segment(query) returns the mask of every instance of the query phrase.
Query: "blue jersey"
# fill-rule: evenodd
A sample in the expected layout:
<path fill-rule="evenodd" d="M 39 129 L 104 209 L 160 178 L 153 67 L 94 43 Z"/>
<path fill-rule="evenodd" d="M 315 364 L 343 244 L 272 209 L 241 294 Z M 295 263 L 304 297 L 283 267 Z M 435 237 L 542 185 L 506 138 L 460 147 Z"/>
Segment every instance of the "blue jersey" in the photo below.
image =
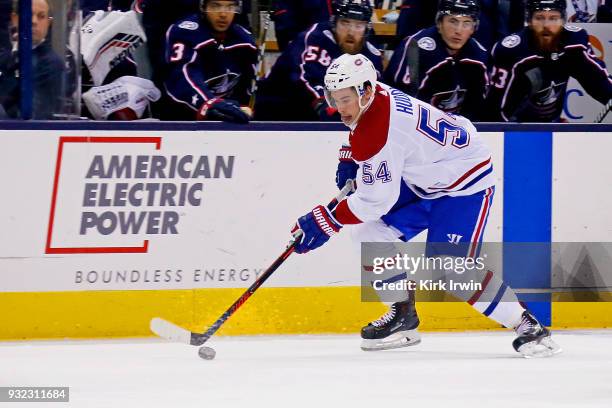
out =
<path fill-rule="evenodd" d="M 287 47 L 288 43 L 294 39 L 297 35 L 310 27 L 317 22 L 323 22 L 329 20 L 331 13 L 331 0 L 274 0 L 272 3 L 272 19 L 274 22 L 276 36 L 279 48 L 282 52 Z"/>
<path fill-rule="evenodd" d="M 479 119 L 487 89 L 488 82 L 487 69 L 487 52 L 474 38 L 469 39 L 459 53 L 452 57 L 448 52 L 446 45 L 435 26 L 421 31 L 410 37 L 405 38 L 396 49 L 383 77 L 386 83 L 434 106 L 446 112 L 457 113 L 472 120 Z"/>
<path fill-rule="evenodd" d="M 396 37 L 401 38 L 414 34 L 420 30 L 428 27 L 435 22 L 435 18 L 438 4 L 438 0 L 403 0 L 397 22 Z"/>
<path fill-rule="evenodd" d="M 164 86 L 175 110 L 173 119 L 194 119 L 206 101 L 212 98 L 223 98 L 232 99 L 243 105 L 248 104 L 250 84 L 255 74 L 254 70 L 257 57 L 257 53 L 252 34 L 238 24 L 232 24 L 225 34 L 223 41 L 216 40 L 205 22 L 197 14 L 176 22 L 168 29 L 166 37 Z"/>
<path fill-rule="evenodd" d="M 500 41 L 493 48 L 491 54 L 491 86 L 488 96 L 487 106 L 492 109 L 489 119 L 496 120 L 527 122 L 559 122 L 563 106 L 568 80 L 570 76 L 576 79 L 591 96 L 602 103 L 606 103 L 612 96 L 612 80 L 605 67 L 604 62 L 596 58 L 589 43 L 588 34 L 584 29 L 573 26 L 566 26 L 562 29 L 558 52 L 542 52 L 535 46 L 531 30 L 527 28 Z"/>
<path fill-rule="evenodd" d="M 279 57 L 268 75 L 258 86 L 255 114 L 261 120 L 315 121 L 319 119 L 314 110 L 315 105 L 324 98 L 324 77 L 327 69 L 333 60 L 341 56 L 343 52 L 334 37 L 330 24 L 326 22 L 313 25 L 310 29 L 300 34 Z M 380 76 L 382 69 L 382 63 L 381 52 L 370 43 L 366 41 L 360 52 L 372 61 Z"/>

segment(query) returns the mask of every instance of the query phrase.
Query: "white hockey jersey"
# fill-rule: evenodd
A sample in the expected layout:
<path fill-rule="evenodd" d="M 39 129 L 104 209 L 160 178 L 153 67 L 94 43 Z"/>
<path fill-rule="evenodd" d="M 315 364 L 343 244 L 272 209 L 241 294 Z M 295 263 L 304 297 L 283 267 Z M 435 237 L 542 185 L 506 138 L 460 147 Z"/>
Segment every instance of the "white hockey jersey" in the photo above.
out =
<path fill-rule="evenodd" d="M 473 124 L 466 118 L 445 113 L 430 105 L 383 84 L 378 84 L 375 98 L 368 110 L 364 112 L 349 137 L 354 159 L 360 166 L 357 176 L 357 191 L 337 206 L 335 213 L 338 222 L 351 224 L 379 219 L 389 211 L 398 200 L 402 181 L 417 195 L 425 199 L 433 199 L 443 196 L 465 196 L 481 191 L 494 185 L 490 149 L 479 136 Z"/>

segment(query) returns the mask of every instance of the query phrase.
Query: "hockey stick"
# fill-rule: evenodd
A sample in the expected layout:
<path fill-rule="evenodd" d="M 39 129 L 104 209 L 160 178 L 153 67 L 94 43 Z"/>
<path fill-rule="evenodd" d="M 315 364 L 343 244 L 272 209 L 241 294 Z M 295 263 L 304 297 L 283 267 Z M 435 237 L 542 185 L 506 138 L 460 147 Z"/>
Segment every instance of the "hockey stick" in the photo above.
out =
<path fill-rule="evenodd" d="M 266 41 L 267 32 L 270 24 L 270 12 L 265 12 L 267 13 L 263 13 L 264 17 L 263 26 L 260 31 L 260 35 L 258 39 L 258 49 L 257 60 L 256 64 L 255 75 L 251 83 L 250 92 L 249 109 L 250 107 L 251 112 L 254 110 L 257 88 L 258 81 L 262 78 L 264 73 L 263 64 L 265 55 Z"/>
<path fill-rule="evenodd" d="M 298 235 L 288 246 L 278 258 L 255 281 L 204 333 L 193 332 L 161 318 L 153 318 L 150 323 L 150 327 L 151 331 L 160 337 L 173 341 L 195 346 L 200 346 L 206 342 L 254 293 L 284 262 L 294 251 L 297 240 L 300 236 Z M 327 208 L 331 210 L 353 190 L 353 181 L 349 180 L 343 188 L 335 198 L 327 204 Z"/>
<path fill-rule="evenodd" d="M 607 115 L 612 109 L 612 99 L 610 99 L 599 114 L 597 116 L 595 119 L 595 123 L 602 123 L 604 119 L 605 119 Z"/>

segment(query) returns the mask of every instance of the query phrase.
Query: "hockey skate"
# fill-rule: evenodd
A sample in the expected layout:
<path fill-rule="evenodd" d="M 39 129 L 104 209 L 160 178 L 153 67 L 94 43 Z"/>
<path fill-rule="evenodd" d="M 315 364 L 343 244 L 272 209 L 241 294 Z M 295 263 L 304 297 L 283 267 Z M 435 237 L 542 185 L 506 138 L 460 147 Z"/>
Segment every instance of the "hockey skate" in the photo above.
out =
<path fill-rule="evenodd" d="M 562 351 L 562 350 L 551 338 L 551 333 L 546 327 L 542 326 L 532 314 L 527 311 L 525 311 L 519 324 L 515 329 L 518 336 L 512 343 L 514 349 L 526 358 L 549 357 Z"/>
<path fill-rule="evenodd" d="M 406 301 L 393 303 L 390 307 L 389 311 L 381 317 L 362 328 L 361 333 L 362 340 L 361 349 L 367 351 L 385 350 L 415 345 L 421 342 L 420 335 L 417 330 L 419 323 L 414 301 L 414 295 L 411 299 Z"/>

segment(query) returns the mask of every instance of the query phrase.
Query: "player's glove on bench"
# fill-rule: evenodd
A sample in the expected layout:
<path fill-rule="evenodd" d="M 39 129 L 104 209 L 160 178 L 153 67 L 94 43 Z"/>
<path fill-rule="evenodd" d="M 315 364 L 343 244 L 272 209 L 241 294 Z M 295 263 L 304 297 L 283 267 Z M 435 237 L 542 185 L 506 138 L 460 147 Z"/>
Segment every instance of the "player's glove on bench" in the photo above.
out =
<path fill-rule="evenodd" d="M 320 99 L 315 102 L 314 107 L 316 113 L 320 120 L 325 122 L 330 121 L 340 121 L 340 116 L 336 108 L 331 107 L 326 103 L 325 99 Z"/>
<path fill-rule="evenodd" d="M 352 180 L 356 179 L 358 167 L 359 169 L 359 165 L 353 160 L 352 155 L 351 147 L 348 145 L 343 145 L 339 151 L 339 161 L 336 173 L 336 179 L 335 179 L 337 187 L 341 190 L 346 184 L 347 180 L 351 179 Z M 348 195 L 352 194 L 351 191 Z"/>
<path fill-rule="evenodd" d="M 221 99 L 222 98 L 214 98 L 209 100 L 203 105 L 198 114 L 198 120 L 204 119 L 209 120 L 218 120 L 235 123 L 244 124 L 249 122 L 250 118 L 246 113 L 242 111 L 238 103 L 234 101 Z"/>
<path fill-rule="evenodd" d="M 301 254 L 317 248 L 321 246 L 327 242 L 331 236 L 337 234 L 343 226 L 333 216 L 325 206 L 319 205 L 307 214 L 299 218 L 291 233 L 299 240 L 295 246 L 295 252 Z M 298 238 L 299 231 L 303 234 Z"/>

